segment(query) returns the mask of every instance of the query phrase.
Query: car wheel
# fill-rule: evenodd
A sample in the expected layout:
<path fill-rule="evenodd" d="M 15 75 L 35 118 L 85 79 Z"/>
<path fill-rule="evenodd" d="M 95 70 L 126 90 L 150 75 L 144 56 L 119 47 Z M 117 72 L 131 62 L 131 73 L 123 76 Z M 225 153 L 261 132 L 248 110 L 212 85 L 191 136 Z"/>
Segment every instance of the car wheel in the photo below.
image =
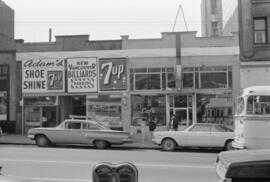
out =
<path fill-rule="evenodd" d="M 175 141 L 171 139 L 164 139 L 162 142 L 162 149 L 165 151 L 173 151 L 175 149 L 176 145 Z"/>
<path fill-rule="evenodd" d="M 42 135 L 39 135 L 35 137 L 35 141 L 38 146 L 41 147 L 45 147 L 49 146 L 50 142 L 46 136 Z"/>
<path fill-rule="evenodd" d="M 98 140 L 94 142 L 95 147 L 98 149 L 104 149 L 108 147 L 109 146 L 108 142 L 102 140 Z"/>
<path fill-rule="evenodd" d="M 228 140 L 228 142 L 227 140 L 224 146 L 224 150 L 227 151 L 233 150 L 232 144 L 232 140 Z"/>

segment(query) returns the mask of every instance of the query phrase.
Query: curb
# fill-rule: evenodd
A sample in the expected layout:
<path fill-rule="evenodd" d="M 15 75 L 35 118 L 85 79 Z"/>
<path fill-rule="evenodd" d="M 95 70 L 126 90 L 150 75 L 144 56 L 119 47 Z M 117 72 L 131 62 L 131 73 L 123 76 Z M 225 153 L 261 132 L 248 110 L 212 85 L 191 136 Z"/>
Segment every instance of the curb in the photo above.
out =
<path fill-rule="evenodd" d="M 155 147 L 154 145 L 153 147 L 149 146 L 137 146 L 139 145 L 134 146 L 118 145 L 111 147 L 114 148 L 123 148 L 138 149 L 151 149 L 156 150 L 160 148 L 157 146 Z M 28 146 L 33 145 L 37 145 L 34 143 L 22 143 L 14 142 L 16 143 L 10 142 L 1 142 L 0 140 L 0 146 L 1 144 L 4 145 L 23 145 L 27 146 L 28 144 Z"/>

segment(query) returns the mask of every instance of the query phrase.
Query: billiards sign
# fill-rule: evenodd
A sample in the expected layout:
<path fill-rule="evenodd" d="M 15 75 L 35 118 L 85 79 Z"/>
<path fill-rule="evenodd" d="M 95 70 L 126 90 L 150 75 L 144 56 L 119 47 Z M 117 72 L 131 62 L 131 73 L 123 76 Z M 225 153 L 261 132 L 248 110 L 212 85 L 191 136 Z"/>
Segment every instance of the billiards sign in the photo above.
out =
<path fill-rule="evenodd" d="M 99 62 L 99 91 L 110 91 L 127 90 L 127 60 L 124 58 L 115 58 L 111 59 L 100 59 Z"/>

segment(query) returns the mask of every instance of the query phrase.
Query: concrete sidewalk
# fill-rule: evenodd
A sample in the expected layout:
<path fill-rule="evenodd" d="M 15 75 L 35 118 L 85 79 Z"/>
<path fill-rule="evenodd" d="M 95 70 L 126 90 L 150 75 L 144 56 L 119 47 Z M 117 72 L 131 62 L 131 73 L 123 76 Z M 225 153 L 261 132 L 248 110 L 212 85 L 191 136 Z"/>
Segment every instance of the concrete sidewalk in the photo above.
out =
<path fill-rule="evenodd" d="M 20 145 L 35 145 L 35 141 L 28 139 L 26 135 L 21 135 L 9 134 L 5 134 L 1 136 L 0 137 L 0 144 Z M 131 148 L 151 149 L 158 149 L 159 147 L 151 142 L 150 140 L 140 141 L 139 140 L 135 138 L 134 141 L 134 143 L 122 144 L 124 145 L 119 145 L 119 147 L 127 147 Z"/>

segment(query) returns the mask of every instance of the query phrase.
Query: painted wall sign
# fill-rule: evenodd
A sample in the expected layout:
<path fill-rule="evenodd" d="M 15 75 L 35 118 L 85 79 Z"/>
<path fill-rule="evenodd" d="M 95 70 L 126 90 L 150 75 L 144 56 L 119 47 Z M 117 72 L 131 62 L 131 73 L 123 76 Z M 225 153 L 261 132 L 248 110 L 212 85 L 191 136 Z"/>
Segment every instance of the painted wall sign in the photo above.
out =
<path fill-rule="evenodd" d="M 113 59 L 100 59 L 99 64 L 99 90 L 102 91 L 108 91 L 127 90 L 127 62 L 125 58 L 121 58 L 117 59 L 115 58 Z"/>
<path fill-rule="evenodd" d="M 68 59 L 67 64 L 67 68 L 68 88 L 68 92 L 97 92 L 97 58 L 76 58 L 71 59 Z"/>
<path fill-rule="evenodd" d="M 31 60 L 26 60 L 22 61 L 22 82 L 23 80 L 22 89 L 23 93 L 30 93 L 51 92 L 64 92 L 64 59 L 40 59 L 36 60 L 30 59 Z"/>

